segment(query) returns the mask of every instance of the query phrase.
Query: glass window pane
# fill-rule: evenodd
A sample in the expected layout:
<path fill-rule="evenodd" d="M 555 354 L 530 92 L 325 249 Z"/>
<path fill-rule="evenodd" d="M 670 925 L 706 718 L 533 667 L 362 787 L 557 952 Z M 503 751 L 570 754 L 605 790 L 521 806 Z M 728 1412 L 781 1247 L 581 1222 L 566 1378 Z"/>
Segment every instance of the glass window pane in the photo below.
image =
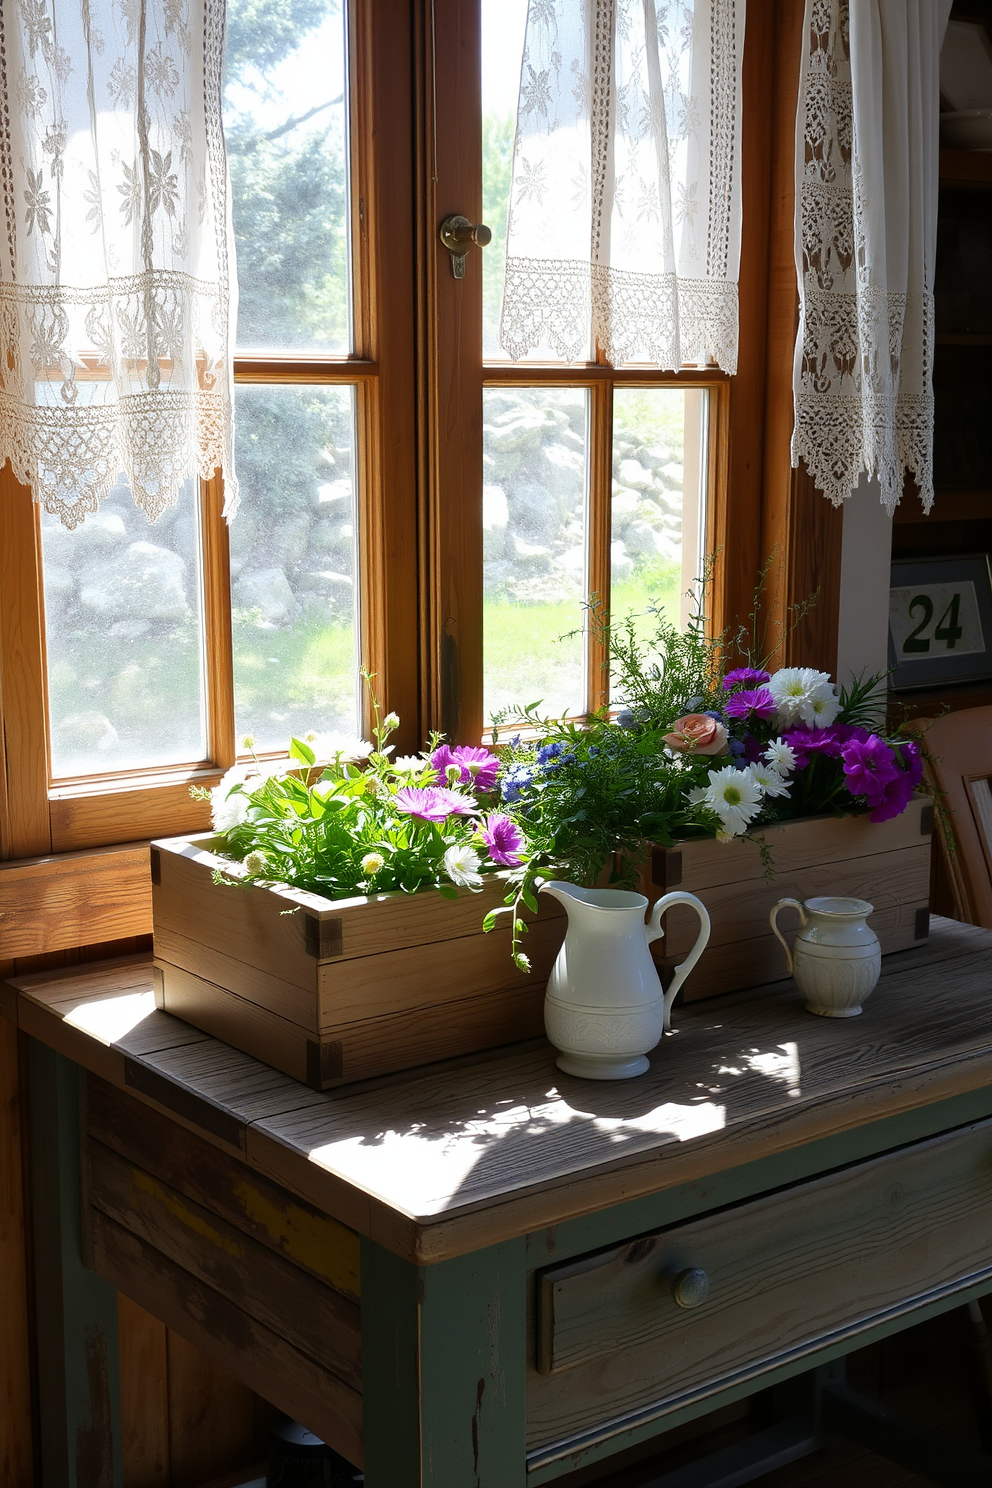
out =
<path fill-rule="evenodd" d="M 198 487 L 187 481 L 178 502 L 153 524 L 135 506 L 123 479 L 99 509 L 71 532 L 45 513 L 41 516 L 52 773 L 57 778 L 201 761 L 206 755 L 203 679 Z"/>
<path fill-rule="evenodd" d="M 242 503 L 230 527 L 234 645 L 235 714 L 239 738 L 250 733 L 261 751 L 284 749 L 292 733 L 359 728 L 358 687 L 357 528 L 353 472 L 354 394 L 353 387 L 241 386 L 236 387 L 236 457 Z"/>
<path fill-rule="evenodd" d="M 677 624 L 685 624 L 704 555 L 705 523 L 707 393 L 704 389 L 656 388 L 617 388 L 614 394 L 611 577 L 611 613 L 618 619 L 634 613 L 639 634 L 653 631 L 652 605 Z"/>
<path fill-rule="evenodd" d="M 487 718 L 507 706 L 541 702 L 544 713 L 556 715 L 583 711 L 585 701 L 583 624 L 585 599 L 588 393 L 585 389 L 501 388 L 484 391 L 484 705 Z"/>
<path fill-rule="evenodd" d="M 239 281 L 238 348 L 277 351 L 307 349 L 343 355 L 351 350 L 345 39 L 343 7 L 339 0 L 315 0 L 287 5 L 284 0 L 228 0 L 224 117 L 230 171 Z"/>

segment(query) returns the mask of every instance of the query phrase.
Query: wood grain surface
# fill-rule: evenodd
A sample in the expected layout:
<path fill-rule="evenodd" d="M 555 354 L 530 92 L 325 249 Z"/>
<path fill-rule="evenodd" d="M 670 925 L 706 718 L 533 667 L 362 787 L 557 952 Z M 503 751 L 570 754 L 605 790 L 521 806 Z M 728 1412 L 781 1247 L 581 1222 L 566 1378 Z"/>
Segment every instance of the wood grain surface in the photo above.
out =
<path fill-rule="evenodd" d="M 134 1096 L 92 1076 L 88 1083 L 87 1128 L 90 1138 L 134 1165 L 142 1167 L 191 1200 L 199 1204 L 346 1297 L 357 1301 L 361 1292 L 359 1236 L 185 1128 Z"/>
<path fill-rule="evenodd" d="M 144 934 L 151 930 L 151 890 L 146 843 L 123 847 L 0 862 L 0 958 L 21 957 Z"/>
<path fill-rule="evenodd" d="M 654 1192 L 987 1085 L 992 1080 L 992 1034 L 985 1014 L 992 989 L 992 933 L 936 919 L 929 942 L 883 959 L 882 978 L 859 1019 L 829 1021 L 805 1013 L 791 981 L 676 1010 L 676 1031 L 654 1052 L 651 1071 L 637 1081 L 600 1085 L 563 1076 L 543 1042 L 464 1058 L 321 1095 L 212 1038 L 179 1042 L 178 1033 L 186 1026 L 158 1010 L 109 1047 L 77 1029 L 76 1057 L 93 1069 L 111 1054 L 125 1064 L 128 1087 L 313 1205 L 401 1254 L 428 1262 Z M 14 978 L 18 1018 L 34 1019 L 39 1036 L 55 1042 L 60 1005 L 54 1002 L 53 978 Z M 125 1085 L 125 1068 L 106 1075 L 112 1084 Z"/>
<path fill-rule="evenodd" d="M 535 922 L 524 944 L 533 966 L 531 973 L 519 971 L 512 962 L 510 922 L 487 935 L 478 930 L 484 910 L 479 911 L 475 934 L 454 937 L 436 946 L 405 947 L 339 962 L 324 962 L 312 967 L 311 986 L 306 990 L 261 968 L 250 966 L 218 949 L 165 928 L 155 931 L 155 954 L 166 981 L 165 1006 L 169 1006 L 169 984 L 173 969 L 189 973 L 311 1032 L 334 1034 L 348 1025 L 468 999 L 517 987 L 530 988 L 540 998 L 565 934 L 564 917 Z"/>
<path fill-rule="evenodd" d="M 316 1089 L 325 1089 L 486 1048 L 496 1047 L 542 1034 L 544 987 L 553 957 L 547 961 L 543 977 L 527 978 L 522 985 L 482 991 L 469 996 L 413 1007 L 385 1016 L 370 1017 L 312 1034 L 276 1013 L 176 967 L 156 961 L 156 971 L 162 973 L 161 998 L 166 1011 L 191 1022 Z M 508 932 L 504 960 L 509 964 Z"/>
<path fill-rule="evenodd" d="M 361 1394 L 308 1358 L 230 1300 L 98 1210 L 92 1210 L 93 1252 L 98 1273 L 228 1370 L 272 1404 L 304 1422 L 352 1462 L 361 1463 Z"/>
<path fill-rule="evenodd" d="M 336 901 L 288 886 L 230 888 L 212 883 L 215 869 L 235 877 L 239 866 L 211 850 L 219 839 L 209 835 L 201 838 L 166 840 L 153 844 L 159 855 L 154 897 L 155 924 L 221 950 L 237 960 L 265 969 L 302 987 L 313 987 L 316 962 L 338 961 L 480 934 L 484 915 L 503 904 L 506 875 L 492 875 L 478 893 L 461 889 L 452 900 L 433 890 L 414 895 L 396 892 Z M 333 949 L 316 955 L 307 950 L 306 917 L 328 924 L 334 939 Z M 540 919 L 561 918 L 562 908 L 551 900 L 541 901 Z"/>
<path fill-rule="evenodd" d="M 529 1446 L 580 1433 L 591 1416 L 606 1420 L 655 1403 L 663 1409 L 703 1388 L 712 1393 L 744 1376 L 756 1376 L 827 1341 L 858 1334 L 883 1316 L 910 1311 L 924 1299 L 992 1277 L 992 1186 L 992 1122 L 985 1121 L 745 1204 L 726 1209 L 540 1274 L 538 1293 L 538 1362 L 541 1372 L 531 1370 L 528 1387 Z M 709 1295 L 690 1311 L 677 1306 L 666 1282 L 688 1266 L 702 1268 L 709 1278 Z"/>

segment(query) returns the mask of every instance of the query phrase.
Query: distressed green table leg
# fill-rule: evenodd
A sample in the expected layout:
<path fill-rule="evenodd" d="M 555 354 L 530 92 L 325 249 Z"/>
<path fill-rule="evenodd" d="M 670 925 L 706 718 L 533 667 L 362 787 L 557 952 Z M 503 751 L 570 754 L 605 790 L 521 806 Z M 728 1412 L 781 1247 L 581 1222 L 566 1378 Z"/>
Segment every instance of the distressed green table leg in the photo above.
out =
<path fill-rule="evenodd" d="M 526 1333 L 525 1242 L 520 1239 L 427 1267 L 416 1267 L 369 1241 L 362 1241 L 362 1309 L 365 1478 L 367 1488 L 523 1488 L 525 1481 L 525 1379 Z"/>
<path fill-rule="evenodd" d="M 81 1250 L 79 1084 L 86 1076 L 74 1063 L 34 1040 L 29 1040 L 29 1074 L 31 1181 L 38 1358 L 42 1488 L 121 1488 L 123 1477 L 121 1463 L 116 1290 L 83 1265 Z"/>

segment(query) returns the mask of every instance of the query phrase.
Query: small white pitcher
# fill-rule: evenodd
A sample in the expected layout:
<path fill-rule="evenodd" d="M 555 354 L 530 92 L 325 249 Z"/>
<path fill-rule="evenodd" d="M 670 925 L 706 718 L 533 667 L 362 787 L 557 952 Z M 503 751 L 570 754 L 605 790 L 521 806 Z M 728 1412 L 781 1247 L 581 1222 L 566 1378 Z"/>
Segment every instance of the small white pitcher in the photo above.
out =
<path fill-rule="evenodd" d="M 646 1056 L 669 1027 L 672 1002 L 708 943 L 711 923 L 705 906 L 692 895 L 678 890 L 656 901 L 648 924 L 643 917 L 649 901 L 641 894 L 624 890 L 582 888 L 566 882 L 551 881 L 540 887 L 566 907 L 568 930 L 548 983 L 545 1004 L 545 1024 L 548 1037 L 560 1052 L 556 1064 L 565 1072 L 588 1079 L 617 1080 L 643 1074 L 650 1066 Z M 664 935 L 660 920 L 666 909 L 681 902 L 694 908 L 701 922 L 699 937 L 664 994 L 648 944 Z"/>
<path fill-rule="evenodd" d="M 838 897 L 813 897 L 804 903 L 792 898 L 783 898 L 769 913 L 772 930 L 786 951 L 789 970 L 806 999 L 807 1011 L 829 1017 L 854 1017 L 862 1012 L 862 1004 L 877 984 L 881 967 L 881 953 L 877 936 L 865 921 L 875 907 L 862 899 Z M 777 915 L 786 906 L 799 910 L 801 926 L 792 952 L 777 926 Z"/>

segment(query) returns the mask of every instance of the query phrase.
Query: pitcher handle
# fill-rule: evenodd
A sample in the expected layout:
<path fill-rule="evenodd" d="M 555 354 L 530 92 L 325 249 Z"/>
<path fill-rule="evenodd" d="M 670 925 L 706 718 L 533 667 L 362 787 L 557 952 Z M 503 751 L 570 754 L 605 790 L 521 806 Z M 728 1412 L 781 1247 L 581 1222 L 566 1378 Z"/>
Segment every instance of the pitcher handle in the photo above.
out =
<path fill-rule="evenodd" d="M 800 929 L 808 923 L 808 917 L 804 905 L 799 901 L 793 898 L 784 898 L 777 902 L 770 912 L 769 921 L 774 934 L 781 944 L 786 953 L 788 972 L 791 977 L 794 972 L 794 966 L 792 950 L 777 927 L 777 916 L 783 907 L 793 907 L 798 910 L 800 917 Z"/>
<path fill-rule="evenodd" d="M 676 904 L 685 904 L 694 909 L 700 921 L 700 930 L 694 945 L 686 958 L 677 968 L 673 979 L 663 998 L 664 1014 L 664 1032 L 671 1032 L 671 1010 L 675 997 L 694 967 L 710 939 L 711 927 L 710 917 L 705 906 L 696 896 L 684 891 L 673 891 L 664 896 L 654 905 L 647 929 L 648 942 L 655 940 L 665 934 L 660 923 L 662 916 L 668 908 Z"/>

